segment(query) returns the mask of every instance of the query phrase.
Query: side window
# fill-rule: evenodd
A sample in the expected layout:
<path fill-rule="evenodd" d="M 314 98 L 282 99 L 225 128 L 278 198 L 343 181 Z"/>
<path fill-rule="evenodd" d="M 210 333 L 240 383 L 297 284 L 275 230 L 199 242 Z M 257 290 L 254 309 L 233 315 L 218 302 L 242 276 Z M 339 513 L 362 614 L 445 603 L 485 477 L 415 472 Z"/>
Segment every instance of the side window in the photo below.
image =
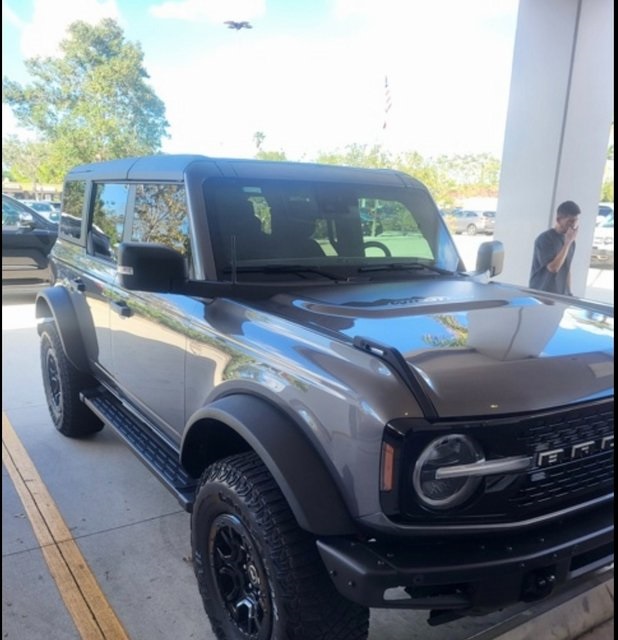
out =
<path fill-rule="evenodd" d="M 137 242 L 161 243 L 182 253 L 190 263 L 189 223 L 185 189 L 183 185 L 141 184 L 136 187 L 134 214 L 130 240 Z"/>
<path fill-rule="evenodd" d="M 88 243 L 88 249 L 89 253 L 112 262 L 116 261 L 115 249 L 122 239 L 126 207 L 129 189 L 127 184 L 107 183 L 96 183 L 94 187 L 92 224 L 89 230 Z"/>
<path fill-rule="evenodd" d="M 67 181 L 64 186 L 62 211 L 59 228 L 59 235 L 63 236 L 69 239 L 78 240 L 82 240 L 82 224 L 83 212 L 86 190 L 86 181 Z"/>
<path fill-rule="evenodd" d="M 19 224 L 20 216 L 20 211 L 17 206 L 3 197 L 2 204 L 2 228 L 17 228 Z"/>

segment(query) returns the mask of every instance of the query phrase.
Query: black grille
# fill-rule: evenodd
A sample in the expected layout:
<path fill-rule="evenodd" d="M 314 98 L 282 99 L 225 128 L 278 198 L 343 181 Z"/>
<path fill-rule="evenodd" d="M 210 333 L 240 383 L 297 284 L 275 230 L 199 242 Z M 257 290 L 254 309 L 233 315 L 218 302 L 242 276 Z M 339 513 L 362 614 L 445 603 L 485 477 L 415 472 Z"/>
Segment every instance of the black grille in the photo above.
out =
<path fill-rule="evenodd" d="M 613 454 L 613 434 L 614 420 L 613 401 L 602 400 L 564 410 L 471 422 L 427 423 L 422 421 L 397 423 L 397 430 L 406 432 L 404 449 L 399 466 L 405 470 L 401 488 L 394 498 L 400 502 L 383 502 L 385 511 L 398 509 L 405 521 L 453 524 L 480 523 L 485 524 L 514 521 L 523 521 L 554 513 L 602 498 L 613 492 L 614 465 Z M 504 476 L 488 476 L 476 495 L 457 511 L 439 512 L 424 507 L 417 499 L 412 483 L 412 472 L 418 457 L 430 441 L 438 435 L 450 432 L 466 432 L 480 443 L 488 459 L 497 459 L 515 456 L 529 456 L 532 463 L 527 473 Z M 549 452 L 559 452 L 554 459 Z"/>
<path fill-rule="evenodd" d="M 602 447 L 606 438 L 613 436 L 614 420 L 613 405 L 595 405 L 533 419 L 524 430 L 519 430 L 519 438 L 528 454 L 533 457 L 535 466 L 529 472 L 526 481 L 509 501 L 515 509 L 533 509 L 539 507 L 550 509 L 557 503 L 577 501 L 583 494 L 597 495 L 603 493 L 613 486 L 614 468 L 613 449 Z M 545 467 L 538 465 L 538 454 L 550 450 L 564 450 L 563 460 Z M 593 441 L 592 451 L 575 459 L 570 458 L 572 446 Z"/>
<path fill-rule="evenodd" d="M 536 451 L 540 448 L 553 449 L 551 448 L 570 446 L 591 439 L 595 440 L 607 436 L 613 435 L 614 419 L 613 406 L 599 405 L 565 413 L 553 414 L 532 420 L 527 424 L 526 431 L 519 436 L 529 451 Z"/>
<path fill-rule="evenodd" d="M 567 499 L 583 493 L 594 492 L 595 489 L 603 489 L 613 484 L 613 457 L 610 451 L 603 454 L 581 459 L 552 468 L 529 474 L 528 480 L 518 493 L 510 499 L 510 503 L 519 508 L 528 508 L 544 505 L 551 505 L 557 500 Z"/>

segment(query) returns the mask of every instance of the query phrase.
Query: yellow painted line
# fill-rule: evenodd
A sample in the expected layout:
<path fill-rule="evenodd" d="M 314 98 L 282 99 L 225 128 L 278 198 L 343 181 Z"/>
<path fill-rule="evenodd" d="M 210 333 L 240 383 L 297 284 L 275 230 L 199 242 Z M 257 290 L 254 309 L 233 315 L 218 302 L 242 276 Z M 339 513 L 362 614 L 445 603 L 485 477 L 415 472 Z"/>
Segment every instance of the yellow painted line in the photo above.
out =
<path fill-rule="evenodd" d="M 44 557 L 62 598 L 83 640 L 129 640 L 129 637 L 108 602 L 73 538 L 56 505 L 7 417 L 3 411 L 2 416 L 2 459 L 22 502 Z"/>

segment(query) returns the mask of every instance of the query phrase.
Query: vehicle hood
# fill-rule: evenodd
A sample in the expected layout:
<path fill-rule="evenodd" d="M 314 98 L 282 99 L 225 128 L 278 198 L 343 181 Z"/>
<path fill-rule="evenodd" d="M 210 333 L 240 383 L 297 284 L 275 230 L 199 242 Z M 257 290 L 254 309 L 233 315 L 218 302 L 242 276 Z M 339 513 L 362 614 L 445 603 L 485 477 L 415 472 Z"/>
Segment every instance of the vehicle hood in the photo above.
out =
<path fill-rule="evenodd" d="M 348 342 L 358 339 L 388 347 L 387 352 L 401 355 L 405 361 L 399 375 L 411 375 L 416 386 L 434 408 L 436 417 L 448 418 L 508 414 L 554 408 L 589 400 L 613 396 L 613 315 L 606 315 L 574 298 L 572 302 L 495 283 L 478 283 L 471 279 L 428 278 L 411 282 L 394 282 L 344 285 L 306 289 L 293 293 L 281 293 L 265 303 L 267 311 Z"/>

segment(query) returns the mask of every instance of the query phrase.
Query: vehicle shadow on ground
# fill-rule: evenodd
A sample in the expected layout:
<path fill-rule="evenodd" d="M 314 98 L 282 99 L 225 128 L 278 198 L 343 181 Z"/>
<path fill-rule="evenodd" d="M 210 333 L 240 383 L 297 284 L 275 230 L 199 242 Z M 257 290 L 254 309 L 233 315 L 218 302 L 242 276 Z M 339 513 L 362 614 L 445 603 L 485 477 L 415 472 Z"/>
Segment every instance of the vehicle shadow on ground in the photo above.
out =
<path fill-rule="evenodd" d="M 28 291 L 27 292 L 21 291 L 7 290 L 3 287 L 2 294 L 2 305 L 17 305 L 32 304 L 35 302 L 36 292 Z"/>

